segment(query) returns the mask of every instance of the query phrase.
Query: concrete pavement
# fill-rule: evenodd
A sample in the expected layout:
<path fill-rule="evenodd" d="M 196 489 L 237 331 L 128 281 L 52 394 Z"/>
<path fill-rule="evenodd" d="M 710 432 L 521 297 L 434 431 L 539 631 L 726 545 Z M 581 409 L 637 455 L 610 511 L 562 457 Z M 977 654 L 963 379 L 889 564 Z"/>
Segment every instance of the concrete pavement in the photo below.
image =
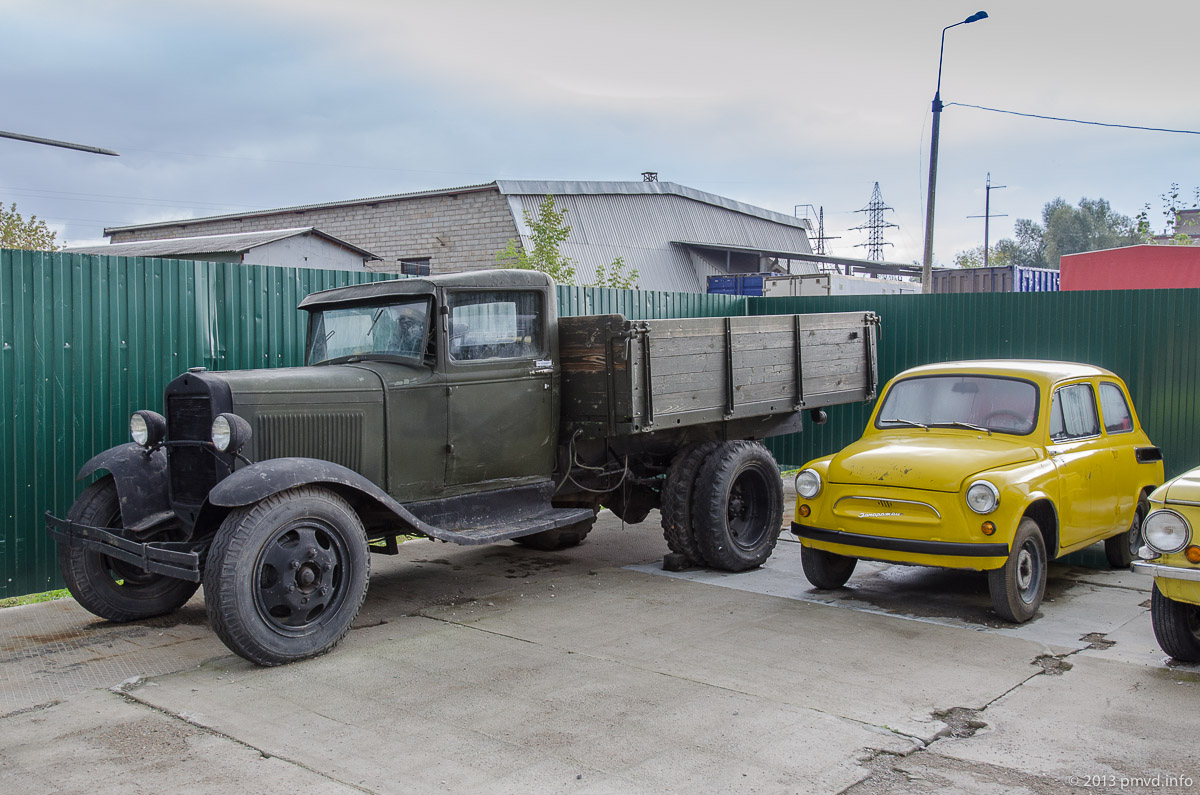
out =
<path fill-rule="evenodd" d="M 1149 580 L 1100 568 L 1052 565 L 1050 597 L 1036 620 L 1016 628 L 990 615 L 984 576 L 862 563 L 845 590 L 817 593 L 800 573 L 798 544 L 784 540 L 765 568 L 735 576 L 697 570 L 667 574 L 658 563 L 665 549 L 654 514 L 642 526 L 626 527 L 606 512 L 584 546 L 545 554 L 506 544 L 470 549 L 423 541 L 404 544 L 396 558 L 374 557 L 371 590 L 353 632 L 327 656 L 277 669 L 259 669 L 228 653 L 205 624 L 200 596 L 174 616 L 134 625 L 107 625 L 68 601 L 0 610 L 0 790 L 8 792 L 712 792 L 1136 792 L 1193 791 L 1200 778 L 1187 741 L 1200 726 L 1200 667 L 1170 664 L 1153 641 L 1148 612 Z"/>

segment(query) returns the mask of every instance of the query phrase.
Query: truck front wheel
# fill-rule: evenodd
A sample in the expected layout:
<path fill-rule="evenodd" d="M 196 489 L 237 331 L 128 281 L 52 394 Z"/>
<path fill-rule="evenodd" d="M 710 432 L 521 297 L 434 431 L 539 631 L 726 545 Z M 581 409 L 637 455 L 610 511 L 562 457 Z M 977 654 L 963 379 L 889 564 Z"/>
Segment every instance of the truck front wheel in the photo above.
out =
<path fill-rule="evenodd" d="M 366 536 L 361 520 L 345 500 L 327 489 L 305 486 L 282 492 L 230 513 L 219 528 L 209 552 L 204 577 L 206 608 L 214 630 L 228 648 L 249 661 L 266 666 L 284 664 L 326 653 L 346 635 L 366 596 L 370 562 Z"/>
<path fill-rule="evenodd" d="M 722 443 L 706 459 L 697 476 L 693 491 L 692 524 L 697 545 L 705 561 L 714 568 L 730 571 L 744 571 L 763 564 L 773 551 L 782 527 L 783 497 L 781 477 L 775 459 L 761 443 L 744 441 Z"/>
<path fill-rule="evenodd" d="M 188 601 L 200 584 L 157 574 L 147 573 L 138 567 L 95 551 L 60 543 L 58 547 L 58 559 L 60 570 L 69 591 L 79 604 L 95 615 L 116 622 L 139 620 L 172 612 Z M 105 476 L 87 487 L 74 502 L 67 516 L 80 525 L 117 529 L 123 527 L 119 497 L 112 476 Z"/>

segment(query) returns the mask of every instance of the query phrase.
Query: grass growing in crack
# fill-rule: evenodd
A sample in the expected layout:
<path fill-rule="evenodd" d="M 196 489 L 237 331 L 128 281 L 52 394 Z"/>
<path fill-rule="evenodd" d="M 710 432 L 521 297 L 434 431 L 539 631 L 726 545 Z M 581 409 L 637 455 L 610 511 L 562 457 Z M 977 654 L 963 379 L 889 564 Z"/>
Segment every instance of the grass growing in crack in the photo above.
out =
<path fill-rule="evenodd" d="M 5 598 L 0 600 L 0 609 L 17 606 L 52 601 L 69 597 L 69 593 L 67 589 L 57 589 L 48 591 L 20 596 Z"/>

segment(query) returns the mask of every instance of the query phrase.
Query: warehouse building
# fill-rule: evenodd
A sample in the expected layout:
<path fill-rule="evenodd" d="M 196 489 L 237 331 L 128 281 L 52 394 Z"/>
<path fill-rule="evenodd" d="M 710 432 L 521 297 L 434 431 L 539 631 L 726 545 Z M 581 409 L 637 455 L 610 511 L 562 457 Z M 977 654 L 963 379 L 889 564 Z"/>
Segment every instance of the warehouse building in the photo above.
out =
<path fill-rule="evenodd" d="M 816 265 L 799 259 L 812 256 L 808 221 L 669 182 L 498 181 L 486 184 L 217 216 L 108 228 L 104 231 L 113 244 L 251 233 L 307 227 L 379 257 L 365 266 L 371 270 L 421 275 L 468 271 L 496 267 L 496 256 L 513 238 L 530 245 L 525 213 L 534 213 L 547 195 L 553 195 L 572 230 L 561 252 L 576 261 L 579 284 L 594 283 L 598 269 L 620 257 L 639 274 L 640 289 L 704 293 L 710 274 L 815 272 Z"/>

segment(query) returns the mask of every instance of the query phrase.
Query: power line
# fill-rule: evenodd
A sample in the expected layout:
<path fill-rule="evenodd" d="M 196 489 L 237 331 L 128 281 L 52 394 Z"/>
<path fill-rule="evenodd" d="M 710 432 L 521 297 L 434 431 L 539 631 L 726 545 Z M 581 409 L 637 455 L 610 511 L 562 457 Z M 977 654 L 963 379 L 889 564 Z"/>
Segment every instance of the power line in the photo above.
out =
<path fill-rule="evenodd" d="M 963 103 L 945 103 L 945 107 L 956 106 L 1025 117 L 1105 127 L 1183 134 L 1200 135 L 1200 131 L 1182 130 L 1100 122 L 1043 115 L 991 108 Z"/>

